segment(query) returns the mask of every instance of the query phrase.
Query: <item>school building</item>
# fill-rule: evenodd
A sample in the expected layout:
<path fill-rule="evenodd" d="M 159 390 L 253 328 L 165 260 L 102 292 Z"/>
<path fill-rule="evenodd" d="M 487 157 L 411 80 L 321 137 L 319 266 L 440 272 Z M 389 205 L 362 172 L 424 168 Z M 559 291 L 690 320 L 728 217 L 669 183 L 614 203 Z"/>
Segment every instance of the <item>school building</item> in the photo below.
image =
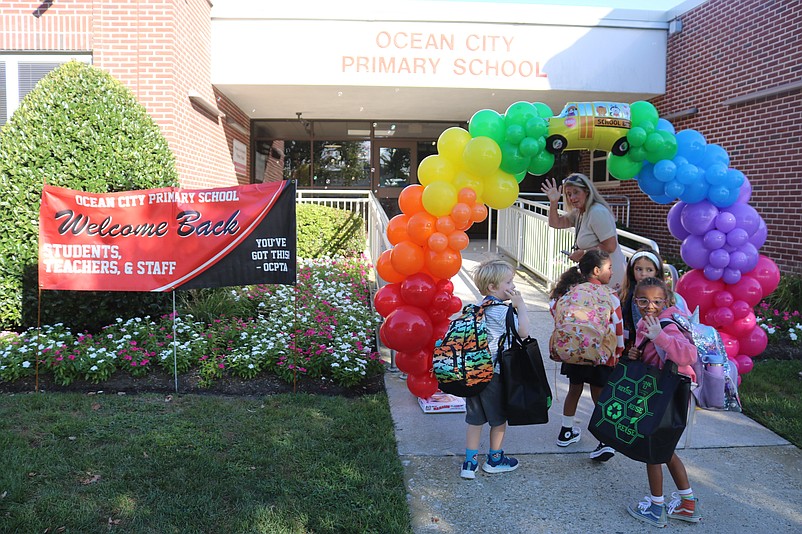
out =
<path fill-rule="evenodd" d="M 802 273 L 802 0 L 690 0 L 670 10 L 604 8 L 437 0 L 256 2 L 241 0 L 72 0 L 0 1 L 0 124 L 5 123 L 35 82 L 61 63 L 75 58 L 104 69 L 125 84 L 155 119 L 174 153 L 182 185 L 189 188 L 225 186 L 295 178 L 299 188 L 372 190 L 391 213 L 402 187 L 415 182 L 418 162 L 436 151 L 436 138 L 449 126 L 465 126 L 474 112 L 488 108 L 502 113 L 515 101 L 544 102 L 557 114 L 567 102 L 649 100 L 678 130 L 694 129 L 729 152 L 732 166 L 745 173 L 754 188 L 750 203 L 768 224 L 768 240 L 759 251 L 774 260 L 783 272 Z M 680 243 L 669 234 L 665 222 L 669 206 L 654 204 L 633 181 L 622 182 L 607 175 L 604 152 L 565 151 L 549 174 L 559 178 L 574 170 L 590 174 L 604 195 L 626 196 L 631 204 L 629 228 L 658 242 L 664 254 L 678 256 Z M 530 175 L 520 184 L 523 192 L 538 192 L 542 178 Z"/>

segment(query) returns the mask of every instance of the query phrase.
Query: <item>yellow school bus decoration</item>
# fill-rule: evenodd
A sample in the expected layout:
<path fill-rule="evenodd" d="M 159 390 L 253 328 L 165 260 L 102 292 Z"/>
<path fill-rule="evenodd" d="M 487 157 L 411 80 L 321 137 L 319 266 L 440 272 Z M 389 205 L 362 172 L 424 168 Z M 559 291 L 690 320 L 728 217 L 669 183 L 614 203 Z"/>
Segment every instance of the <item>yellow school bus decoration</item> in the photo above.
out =
<path fill-rule="evenodd" d="M 627 137 L 631 124 L 629 104 L 612 102 L 568 102 L 560 114 L 548 119 L 548 136 L 546 140 L 546 150 L 555 155 L 567 150 L 601 150 L 619 156 L 625 155 L 629 149 Z"/>

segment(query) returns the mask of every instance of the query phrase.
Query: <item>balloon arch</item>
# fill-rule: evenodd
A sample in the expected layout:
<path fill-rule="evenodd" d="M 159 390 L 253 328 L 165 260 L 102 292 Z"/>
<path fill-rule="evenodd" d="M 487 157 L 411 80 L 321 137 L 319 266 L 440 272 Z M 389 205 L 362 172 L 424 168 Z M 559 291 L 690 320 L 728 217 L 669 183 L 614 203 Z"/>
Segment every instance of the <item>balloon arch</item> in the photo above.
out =
<path fill-rule="evenodd" d="M 706 143 L 704 136 L 695 130 L 675 131 L 671 123 L 659 117 L 656 108 L 647 101 L 628 103 L 570 103 L 557 118 L 545 103 L 515 102 L 502 114 L 485 108 L 471 117 L 468 130 L 455 127 L 445 130 L 437 140 L 437 153 L 422 160 L 417 171 L 420 184 L 404 187 L 398 200 L 401 213 L 390 220 L 386 233 L 392 248 L 382 253 L 376 266 L 379 276 L 388 283 L 375 294 L 374 307 L 384 319 L 379 336 L 386 346 L 396 351 L 396 366 L 408 375 L 407 385 L 410 392 L 425 399 L 437 391 L 437 382 L 431 371 L 433 346 L 446 333 L 451 315 L 461 310 L 462 301 L 454 295 L 451 279 L 462 267 L 461 251 L 470 243 L 465 231 L 488 216 L 487 207 L 500 210 L 511 206 L 519 196 L 519 185 L 527 174 L 544 175 L 553 167 L 556 152 L 580 148 L 603 149 L 605 126 L 623 127 L 623 136 L 608 149 L 607 169 L 618 180 L 636 179 L 641 190 L 657 203 L 666 204 L 679 200 L 668 212 L 668 231 L 681 242 L 681 257 L 693 269 L 681 277 L 675 289 L 684 297 L 692 311 L 698 307 L 700 319 L 720 331 L 728 355 L 743 376 L 752 369 L 752 358 L 766 349 L 767 335 L 757 324 L 753 308 L 778 286 L 780 274 L 775 262 L 758 252 L 768 236 L 765 222 L 750 204 L 751 186 L 744 174 L 729 166 L 729 154 L 719 145 Z"/>

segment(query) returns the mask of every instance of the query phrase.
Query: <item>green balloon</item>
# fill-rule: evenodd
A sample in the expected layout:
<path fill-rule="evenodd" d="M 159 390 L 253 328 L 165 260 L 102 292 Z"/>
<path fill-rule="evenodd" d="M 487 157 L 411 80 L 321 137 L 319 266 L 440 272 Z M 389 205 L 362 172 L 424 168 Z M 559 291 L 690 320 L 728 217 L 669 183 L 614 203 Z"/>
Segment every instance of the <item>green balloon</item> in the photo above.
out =
<path fill-rule="evenodd" d="M 678 147 L 675 135 L 668 131 L 664 130 L 657 130 L 657 132 L 663 139 L 663 147 L 660 151 L 661 159 L 673 159 L 677 153 Z"/>
<path fill-rule="evenodd" d="M 626 136 L 629 142 L 631 147 L 641 147 L 644 143 L 646 141 L 647 135 L 646 131 L 643 128 L 636 126 L 629 130 Z"/>
<path fill-rule="evenodd" d="M 648 135 L 643 145 L 647 152 L 648 153 L 656 153 L 663 149 L 664 145 L 664 141 L 662 136 L 657 132 L 655 132 Z"/>
<path fill-rule="evenodd" d="M 505 139 L 512 144 L 517 145 L 525 138 L 526 134 L 523 126 L 516 124 L 512 124 L 507 126 Z"/>
<path fill-rule="evenodd" d="M 469 122 L 469 132 L 473 138 L 482 137 L 488 137 L 500 144 L 504 141 L 506 132 L 504 118 L 494 110 L 486 109 L 475 112 Z"/>
<path fill-rule="evenodd" d="M 502 157 L 500 168 L 503 171 L 509 174 L 515 175 L 527 169 L 530 161 L 530 158 L 523 155 L 518 146 L 508 142 L 505 142 L 500 145 Z"/>
<path fill-rule="evenodd" d="M 609 152 L 607 160 L 607 167 L 610 174 L 617 179 L 622 180 L 628 180 L 634 178 L 640 171 L 642 167 L 642 162 L 636 162 L 629 158 L 628 155 L 622 156 L 617 156 Z"/>
<path fill-rule="evenodd" d="M 529 119 L 537 116 L 537 111 L 533 105 L 528 102 L 520 101 L 509 106 L 504 116 L 507 126 L 514 124 L 524 127 Z"/>
<path fill-rule="evenodd" d="M 536 138 L 546 136 L 548 132 L 548 122 L 546 119 L 539 117 L 533 117 L 527 121 L 525 128 L 526 128 L 526 133 L 528 137 Z"/>
<path fill-rule="evenodd" d="M 515 175 L 514 176 L 516 180 L 519 184 L 524 180 L 527 175 L 528 174 L 526 170 L 523 171 Z"/>
<path fill-rule="evenodd" d="M 536 155 L 542 150 L 538 141 L 538 140 L 532 137 L 526 137 L 522 139 L 519 145 L 519 149 L 522 154 L 527 157 L 531 157 Z"/>
<path fill-rule="evenodd" d="M 554 116 L 554 114 L 550 107 L 546 104 L 541 102 L 532 102 L 533 106 L 536 108 L 538 115 L 542 118 L 549 118 Z"/>
<path fill-rule="evenodd" d="M 647 151 L 641 146 L 636 147 L 631 147 L 627 154 L 633 161 L 640 162 L 646 160 L 647 156 Z"/>
<path fill-rule="evenodd" d="M 547 151 L 543 150 L 538 155 L 531 158 L 528 168 L 528 172 L 534 175 L 540 176 L 549 172 L 553 167 L 555 159 L 554 154 L 552 154 Z"/>
<path fill-rule="evenodd" d="M 656 127 L 659 116 L 656 108 L 650 102 L 644 101 L 637 101 L 630 105 L 631 119 L 633 124 L 641 126 L 641 123 L 649 123 Z"/>

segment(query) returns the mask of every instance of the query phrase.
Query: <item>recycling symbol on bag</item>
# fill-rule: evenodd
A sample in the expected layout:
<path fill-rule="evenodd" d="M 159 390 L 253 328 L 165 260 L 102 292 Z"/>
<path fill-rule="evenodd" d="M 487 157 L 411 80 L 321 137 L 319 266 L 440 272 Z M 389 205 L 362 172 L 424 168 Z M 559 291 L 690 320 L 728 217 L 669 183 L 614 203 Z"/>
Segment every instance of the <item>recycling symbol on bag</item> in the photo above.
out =
<path fill-rule="evenodd" d="M 618 402 L 613 402 L 607 406 L 606 411 L 606 416 L 614 421 L 620 418 L 622 414 L 623 409 L 622 405 Z"/>

